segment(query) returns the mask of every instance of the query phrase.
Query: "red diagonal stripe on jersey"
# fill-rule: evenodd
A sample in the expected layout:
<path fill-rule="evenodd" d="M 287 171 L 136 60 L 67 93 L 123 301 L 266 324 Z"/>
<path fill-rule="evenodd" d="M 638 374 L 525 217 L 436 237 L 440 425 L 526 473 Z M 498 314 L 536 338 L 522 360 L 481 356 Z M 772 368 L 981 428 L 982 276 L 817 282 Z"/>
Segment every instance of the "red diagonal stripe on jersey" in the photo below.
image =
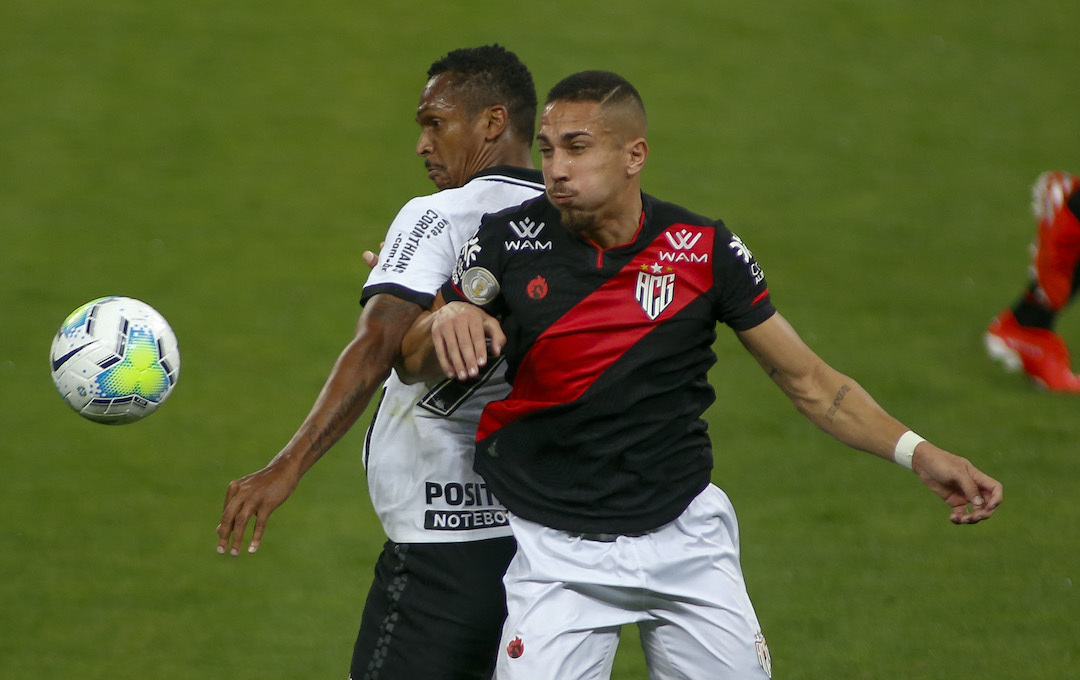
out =
<path fill-rule="evenodd" d="M 690 250 L 675 250 L 663 233 L 621 270 L 563 316 L 543 333 L 525 355 L 516 373 L 512 390 L 506 399 L 490 403 L 483 412 L 477 435 L 478 440 L 484 439 L 498 429 L 531 412 L 579 398 L 594 381 L 629 349 L 658 324 L 673 316 L 710 288 L 713 283 L 713 229 L 676 224 L 666 230 L 673 233 L 682 229 L 703 233 Z M 653 273 L 653 264 L 663 268 L 660 274 L 675 273 L 673 296 L 667 307 L 653 320 L 648 317 L 635 295 L 639 272 Z M 698 262 L 689 261 L 692 254 L 703 260 Z M 551 288 L 558 286 L 558 281 L 548 281 Z M 682 262 L 673 262 L 682 254 Z"/>

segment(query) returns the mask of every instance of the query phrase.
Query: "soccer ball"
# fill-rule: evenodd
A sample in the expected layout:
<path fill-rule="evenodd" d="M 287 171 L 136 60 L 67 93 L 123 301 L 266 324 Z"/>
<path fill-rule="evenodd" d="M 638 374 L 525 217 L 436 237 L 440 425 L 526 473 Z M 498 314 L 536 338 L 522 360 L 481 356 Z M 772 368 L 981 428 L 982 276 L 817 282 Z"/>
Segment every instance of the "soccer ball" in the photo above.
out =
<path fill-rule="evenodd" d="M 164 317 L 146 303 L 128 297 L 112 296 L 97 299 L 82 305 L 66 318 L 52 343 L 51 366 L 53 380 L 62 398 L 80 415 L 92 421 L 107 424 L 124 424 L 136 421 L 155 411 L 172 392 L 179 375 L 180 358 L 176 336 Z"/>

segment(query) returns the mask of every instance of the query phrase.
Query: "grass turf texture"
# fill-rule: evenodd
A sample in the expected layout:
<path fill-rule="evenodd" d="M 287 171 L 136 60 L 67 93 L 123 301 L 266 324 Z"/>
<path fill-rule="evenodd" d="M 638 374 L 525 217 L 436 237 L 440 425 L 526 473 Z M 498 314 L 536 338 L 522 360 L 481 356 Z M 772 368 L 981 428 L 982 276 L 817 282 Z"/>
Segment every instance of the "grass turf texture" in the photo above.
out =
<path fill-rule="evenodd" d="M 575 69 L 606 68 L 626 74 L 646 98 L 652 130 L 646 191 L 728 221 L 763 261 L 777 305 L 826 360 L 855 377 L 894 414 L 940 445 L 969 456 L 1006 484 L 1007 503 L 993 521 L 972 529 L 948 525 L 946 508 L 901 469 L 847 450 L 803 421 L 725 330 L 718 341 L 717 402 L 708 414 L 716 446 L 716 478 L 741 512 L 744 568 L 781 678 L 1068 677 L 1080 659 L 1080 513 L 1076 508 L 1080 399 L 1042 394 L 990 364 L 980 348 L 981 329 L 1021 288 L 1032 229 L 1027 186 L 1046 168 L 1080 169 L 1075 56 L 1080 14 L 1072 1 L 742 3 L 557 2 L 500 12 L 488 3 L 252 3 L 14 0 L 0 8 L 0 454 L 5 472 L 0 499 L 0 674 L 4 678 L 343 678 L 372 566 L 384 537 L 366 499 L 359 428 L 313 470 L 272 521 L 261 553 L 235 560 L 216 556 L 214 531 L 226 482 L 265 464 L 298 426 L 352 329 L 365 270 L 360 260 L 407 197 L 432 190 L 415 156 L 413 111 L 427 64 L 451 48 L 499 40 L 531 66 L 541 92 Z M 55 395 L 45 366 L 51 335 L 74 307 L 105 293 L 142 297 L 164 313 L 179 335 L 184 368 L 171 401 L 146 422 L 111 429 L 80 420 Z M 647 677 L 630 629 L 615 664 L 617 680 Z M 1072 312 L 1059 328 L 1079 348 L 1080 313 Z"/>

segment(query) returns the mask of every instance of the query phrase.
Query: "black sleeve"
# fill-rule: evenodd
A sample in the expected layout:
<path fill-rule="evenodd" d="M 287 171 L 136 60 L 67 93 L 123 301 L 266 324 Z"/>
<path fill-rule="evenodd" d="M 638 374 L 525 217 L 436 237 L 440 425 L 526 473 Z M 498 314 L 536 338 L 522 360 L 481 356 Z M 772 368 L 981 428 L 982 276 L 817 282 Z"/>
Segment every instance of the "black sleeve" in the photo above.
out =
<path fill-rule="evenodd" d="M 440 289 L 446 302 L 463 301 L 479 306 L 493 315 L 497 315 L 501 308 L 501 282 L 502 250 L 499 238 L 499 225 L 490 223 L 486 216 L 477 231 L 462 247 L 459 253 L 457 262 L 450 278 Z"/>
<path fill-rule="evenodd" d="M 737 331 L 747 330 L 765 321 L 775 313 L 770 297 L 767 281 L 761 268 L 751 251 L 741 239 L 721 225 L 714 241 L 714 271 L 716 291 L 715 310 L 716 318 Z"/>

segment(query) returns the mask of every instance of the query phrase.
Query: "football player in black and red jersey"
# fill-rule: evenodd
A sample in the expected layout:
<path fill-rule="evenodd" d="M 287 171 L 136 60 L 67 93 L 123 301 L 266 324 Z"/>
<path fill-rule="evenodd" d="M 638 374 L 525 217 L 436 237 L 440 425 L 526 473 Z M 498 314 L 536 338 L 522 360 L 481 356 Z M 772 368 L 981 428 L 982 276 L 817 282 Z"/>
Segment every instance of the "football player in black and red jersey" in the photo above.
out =
<path fill-rule="evenodd" d="M 500 680 L 558 680 L 571 677 L 603 678 L 609 673 L 621 625 L 637 624 L 653 678 L 763 678 L 771 676 L 771 657 L 741 575 L 737 521 L 727 496 L 709 480 L 714 455 L 702 415 L 715 397 L 708 379 L 717 322 L 726 323 L 800 412 L 838 440 L 909 468 L 950 507 L 953 523 L 972 524 L 992 516 L 1002 499 L 1002 485 L 961 458 L 919 437 L 881 408 L 855 381 L 830 367 L 811 350 L 773 306 L 764 272 L 746 244 L 722 223 L 642 193 L 640 178 L 649 153 L 645 110 L 636 88 L 617 74 L 593 70 L 564 78 L 548 95 L 538 134 L 547 195 L 485 218 L 476 236 L 463 247 L 451 280 L 443 286 L 435 314 L 418 322 L 405 340 L 406 372 L 420 374 L 438 357 L 442 372 L 464 378 L 478 374 L 494 354 L 506 356 L 511 394 L 485 407 L 477 435 L 475 466 L 508 509 L 518 549 L 505 577 L 508 609 L 497 670 Z"/>

